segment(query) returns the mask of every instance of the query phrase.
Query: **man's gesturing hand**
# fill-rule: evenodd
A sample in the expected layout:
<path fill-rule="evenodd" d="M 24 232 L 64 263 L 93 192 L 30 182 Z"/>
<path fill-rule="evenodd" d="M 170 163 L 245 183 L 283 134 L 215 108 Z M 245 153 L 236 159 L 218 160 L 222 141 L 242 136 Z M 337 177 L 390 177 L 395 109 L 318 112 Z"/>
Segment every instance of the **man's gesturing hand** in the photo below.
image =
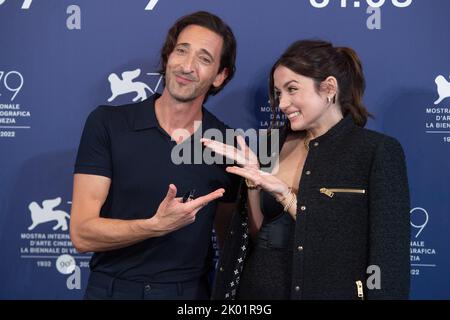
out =
<path fill-rule="evenodd" d="M 170 184 L 167 194 L 159 206 L 155 215 L 148 220 L 153 222 L 155 228 L 163 235 L 181 228 L 189 224 L 194 222 L 197 212 L 210 202 L 219 198 L 222 197 L 225 191 L 223 188 L 218 189 L 206 195 L 197 198 L 183 204 L 181 197 L 176 198 L 177 189 L 175 185 Z"/>

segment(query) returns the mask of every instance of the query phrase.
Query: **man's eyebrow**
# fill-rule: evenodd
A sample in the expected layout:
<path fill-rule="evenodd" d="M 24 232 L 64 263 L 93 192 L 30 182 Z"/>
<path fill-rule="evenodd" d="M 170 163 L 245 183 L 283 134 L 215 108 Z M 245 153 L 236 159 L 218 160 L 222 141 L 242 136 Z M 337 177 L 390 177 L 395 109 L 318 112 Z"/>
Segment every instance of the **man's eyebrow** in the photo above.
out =
<path fill-rule="evenodd" d="M 178 43 L 174 46 L 176 47 L 181 46 L 186 47 L 190 47 L 190 44 L 188 43 Z"/>
<path fill-rule="evenodd" d="M 200 51 L 205 54 L 209 56 L 212 61 L 214 61 L 214 58 L 212 54 L 207 50 L 203 48 L 200 50 Z"/>
<path fill-rule="evenodd" d="M 214 62 L 215 60 L 213 55 L 206 49 L 202 48 L 201 50 L 200 48 L 200 52 L 203 54 L 209 55 L 207 56 Z M 186 48 L 190 48 L 192 46 L 188 43 L 178 43 L 174 46 L 176 47 L 181 46 Z"/>

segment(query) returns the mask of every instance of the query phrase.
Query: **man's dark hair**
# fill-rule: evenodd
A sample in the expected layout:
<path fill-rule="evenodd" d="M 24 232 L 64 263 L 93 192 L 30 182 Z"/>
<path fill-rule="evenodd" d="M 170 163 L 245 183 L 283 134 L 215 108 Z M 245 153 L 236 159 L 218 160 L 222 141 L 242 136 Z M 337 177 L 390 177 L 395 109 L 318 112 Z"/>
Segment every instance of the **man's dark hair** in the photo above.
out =
<path fill-rule="evenodd" d="M 235 71 L 236 47 L 236 40 L 230 27 L 221 19 L 217 16 L 208 12 L 200 11 L 181 17 L 169 30 L 166 39 L 161 51 L 161 68 L 160 73 L 165 74 L 168 58 L 174 49 L 179 35 L 187 26 L 194 25 L 200 26 L 208 29 L 216 33 L 222 37 L 223 43 L 219 68 L 218 73 L 222 72 L 226 67 L 227 71 L 227 76 L 221 86 L 217 87 L 211 86 L 206 96 L 216 94 L 233 78 Z"/>

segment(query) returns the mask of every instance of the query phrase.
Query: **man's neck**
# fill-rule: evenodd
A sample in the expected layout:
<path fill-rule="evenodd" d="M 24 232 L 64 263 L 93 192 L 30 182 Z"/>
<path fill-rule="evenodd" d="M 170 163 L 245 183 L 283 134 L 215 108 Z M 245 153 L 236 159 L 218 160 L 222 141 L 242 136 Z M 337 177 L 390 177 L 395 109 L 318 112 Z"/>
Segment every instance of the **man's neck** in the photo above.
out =
<path fill-rule="evenodd" d="M 159 124 L 170 136 L 176 129 L 185 129 L 191 134 L 195 132 L 194 123 L 196 121 L 202 121 L 202 104 L 204 100 L 204 97 L 199 97 L 195 100 L 187 102 L 181 102 L 174 99 L 164 90 L 163 94 L 155 102 L 155 113 Z"/>

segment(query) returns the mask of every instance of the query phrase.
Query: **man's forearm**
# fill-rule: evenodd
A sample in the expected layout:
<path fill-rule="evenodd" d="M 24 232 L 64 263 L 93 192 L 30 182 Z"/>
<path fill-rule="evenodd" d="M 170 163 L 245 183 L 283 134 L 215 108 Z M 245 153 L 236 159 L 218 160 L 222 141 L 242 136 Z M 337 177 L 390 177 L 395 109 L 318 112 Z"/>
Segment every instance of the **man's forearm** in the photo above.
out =
<path fill-rule="evenodd" d="M 152 237 L 157 237 L 166 234 L 156 228 L 156 221 L 153 219 L 148 220 L 144 219 L 130 220 L 124 220 L 104 218 L 97 217 L 92 219 L 87 220 L 75 228 L 71 227 L 71 237 L 75 247 L 80 252 L 98 252 L 118 249 L 132 245 Z"/>

